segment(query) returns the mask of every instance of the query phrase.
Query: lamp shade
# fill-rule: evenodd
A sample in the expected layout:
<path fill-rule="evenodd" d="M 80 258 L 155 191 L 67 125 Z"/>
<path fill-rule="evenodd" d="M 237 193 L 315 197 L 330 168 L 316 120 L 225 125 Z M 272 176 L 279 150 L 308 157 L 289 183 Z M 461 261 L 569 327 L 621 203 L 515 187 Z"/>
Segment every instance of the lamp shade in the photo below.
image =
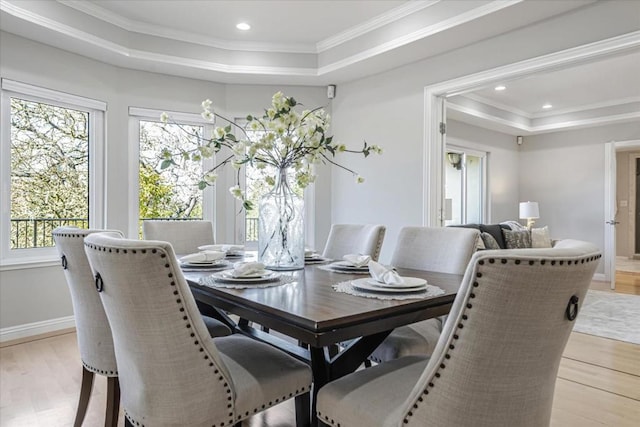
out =
<path fill-rule="evenodd" d="M 528 201 L 526 202 L 520 202 L 519 207 L 519 214 L 520 218 L 525 219 L 535 219 L 539 218 L 539 207 L 537 202 L 532 202 Z"/>

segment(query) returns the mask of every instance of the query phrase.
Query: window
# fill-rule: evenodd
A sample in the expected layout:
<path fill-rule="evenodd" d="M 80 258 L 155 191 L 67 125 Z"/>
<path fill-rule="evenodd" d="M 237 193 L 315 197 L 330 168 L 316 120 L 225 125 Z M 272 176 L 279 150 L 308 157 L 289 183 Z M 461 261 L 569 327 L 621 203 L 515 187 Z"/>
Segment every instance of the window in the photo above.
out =
<path fill-rule="evenodd" d="M 142 221 L 149 219 L 168 219 L 172 220 L 213 219 L 213 190 L 210 186 L 203 190 L 198 187 L 203 170 L 212 160 L 198 161 L 185 158 L 173 160 L 181 162 L 178 166 L 162 169 L 162 152 L 166 149 L 173 153 L 178 146 L 183 148 L 196 147 L 199 138 L 209 138 L 212 125 L 204 123 L 198 115 L 171 113 L 172 120 L 176 123 L 162 124 L 159 119 L 161 111 L 130 108 L 132 119 L 132 139 L 137 142 L 137 155 L 131 157 L 137 159 L 136 172 L 138 182 L 137 191 L 131 205 L 137 208 L 133 217 L 136 230 L 132 230 L 132 234 L 141 237 Z"/>
<path fill-rule="evenodd" d="M 445 225 L 477 223 L 483 223 L 485 218 L 485 193 L 486 182 L 485 175 L 485 163 L 486 153 L 473 151 L 453 146 L 448 146 L 445 157 Z"/>
<path fill-rule="evenodd" d="M 24 260 L 54 257 L 52 230 L 58 226 L 67 225 L 85 228 L 102 226 L 101 210 L 97 207 L 102 205 L 102 171 L 96 158 L 102 154 L 103 127 L 105 103 L 2 79 L 2 160 L 0 166 L 2 173 L 3 207 L 1 224 L 2 260 L 17 258 Z"/>

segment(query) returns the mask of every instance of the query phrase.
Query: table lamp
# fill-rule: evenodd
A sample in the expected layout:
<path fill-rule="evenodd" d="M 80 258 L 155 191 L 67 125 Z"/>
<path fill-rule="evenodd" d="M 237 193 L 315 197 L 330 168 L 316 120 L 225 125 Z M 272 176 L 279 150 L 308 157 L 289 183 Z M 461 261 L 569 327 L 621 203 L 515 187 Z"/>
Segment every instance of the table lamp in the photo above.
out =
<path fill-rule="evenodd" d="M 539 207 L 537 202 L 532 202 L 529 201 L 525 202 L 520 202 L 519 207 L 519 215 L 521 219 L 527 219 L 527 227 L 530 231 L 535 222 L 535 219 L 539 219 Z"/>

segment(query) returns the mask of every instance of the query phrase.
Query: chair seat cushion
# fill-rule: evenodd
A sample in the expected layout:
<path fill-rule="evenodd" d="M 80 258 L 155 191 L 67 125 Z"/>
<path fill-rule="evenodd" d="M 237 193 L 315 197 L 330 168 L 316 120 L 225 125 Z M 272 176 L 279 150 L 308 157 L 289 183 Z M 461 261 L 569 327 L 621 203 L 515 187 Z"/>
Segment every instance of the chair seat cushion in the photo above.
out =
<path fill-rule="evenodd" d="M 308 365 L 267 344 L 261 343 L 249 338 L 237 335 L 217 338 L 214 341 L 232 378 L 236 394 L 235 409 L 236 419 L 243 419 L 292 397 L 310 391 L 312 379 L 311 371 Z"/>
<path fill-rule="evenodd" d="M 333 426 L 366 427 L 377 426 L 382 427 L 398 425 L 398 420 L 402 419 L 402 404 L 407 398 L 426 367 L 429 359 L 421 356 L 409 356 L 359 371 L 330 383 L 319 390 L 317 404 L 317 411 L 319 419 Z"/>
<path fill-rule="evenodd" d="M 231 335 L 232 331 L 229 327 L 220 321 L 211 317 L 207 316 L 202 316 L 204 322 L 209 332 L 211 337 L 218 337 Z"/>
<path fill-rule="evenodd" d="M 381 344 L 371 355 L 370 359 L 376 362 L 384 362 L 411 355 L 418 355 L 427 356 L 431 355 L 438 341 L 442 328 L 442 321 L 438 318 L 434 318 L 412 324 L 395 329 Z"/>

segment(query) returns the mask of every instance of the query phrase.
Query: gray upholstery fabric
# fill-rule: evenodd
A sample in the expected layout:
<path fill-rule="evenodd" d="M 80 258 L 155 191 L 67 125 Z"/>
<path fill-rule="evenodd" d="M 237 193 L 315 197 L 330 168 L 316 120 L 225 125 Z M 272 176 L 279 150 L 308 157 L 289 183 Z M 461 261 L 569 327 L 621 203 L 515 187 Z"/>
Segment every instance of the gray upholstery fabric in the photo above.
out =
<path fill-rule="evenodd" d="M 228 426 L 246 417 L 247 405 L 256 402 L 243 394 L 255 388 L 258 381 L 267 384 L 270 393 L 288 397 L 307 392 L 311 382 L 311 373 L 306 365 L 284 354 L 274 352 L 270 346 L 258 343 L 242 344 L 250 338 L 228 337 L 229 341 L 221 345 L 227 352 L 221 353 L 205 327 L 190 290 L 179 267 L 172 247 L 167 242 L 128 240 L 105 233 L 97 233 L 85 238 L 85 249 L 94 274 L 102 277 L 103 289 L 99 294 L 112 329 L 122 391 L 121 401 L 128 419 L 136 425 L 161 426 Z M 275 401 L 262 401 L 257 411 L 275 405 Z M 239 339 L 241 357 L 229 349 Z M 247 349 L 251 350 L 252 360 L 247 360 Z M 232 363 L 231 358 L 237 356 L 240 361 Z M 264 367 L 264 373 L 254 374 Z"/>
<path fill-rule="evenodd" d="M 323 257 L 334 259 L 340 259 L 347 254 L 357 254 L 370 255 L 373 260 L 377 261 L 379 257 L 386 230 L 385 225 L 375 225 L 369 224 L 365 225 L 357 224 L 333 224 L 329 233 L 323 253 Z"/>
<path fill-rule="evenodd" d="M 106 231 L 104 230 L 91 230 L 72 227 L 57 227 L 52 233 L 58 255 L 65 258 L 67 267 L 63 270 L 71 295 L 77 334 L 78 345 L 82 362 L 87 370 L 103 375 L 116 377 L 118 375 L 111 331 L 108 321 L 94 283 L 94 279 L 84 248 L 84 238 L 93 233 Z"/>
<path fill-rule="evenodd" d="M 515 249 L 530 248 L 532 247 L 531 234 L 529 230 L 520 230 L 516 231 L 510 230 L 503 230 L 505 240 L 507 249 Z"/>
<path fill-rule="evenodd" d="M 477 229 L 452 227 L 442 228 L 418 227 L 406 227 L 401 230 L 392 259 L 392 266 L 457 274 L 463 274 L 476 248 L 480 233 Z M 434 349 L 439 337 L 444 319 L 438 318 L 427 320 L 399 328 L 393 331 L 371 355 L 371 359 L 378 362 L 391 360 L 400 357 L 410 355 L 430 355 Z"/>
<path fill-rule="evenodd" d="M 398 426 L 398 421 L 404 416 L 403 409 L 403 403 L 414 387 L 416 379 L 424 372 L 428 362 L 428 357 L 409 356 L 404 358 L 381 364 L 358 372 L 328 384 L 319 390 L 317 412 L 320 420 L 331 425 L 352 426 Z"/>
<path fill-rule="evenodd" d="M 495 239 L 492 235 L 486 232 L 482 232 L 481 234 L 482 240 L 484 244 L 485 249 L 501 249 L 499 245 Z"/>
<path fill-rule="evenodd" d="M 474 254 L 434 352 L 423 372 L 411 381 L 413 388 L 408 392 L 407 379 L 415 375 L 410 366 L 391 367 L 392 372 L 367 370 L 356 372 L 324 387 L 319 393 L 317 410 L 330 425 L 347 427 L 372 425 L 368 419 L 362 423 L 353 413 L 391 414 L 372 424 L 379 426 L 463 426 L 486 427 L 505 426 L 536 427 L 549 425 L 556 378 L 561 356 L 574 324 L 565 314 L 572 298 L 577 296 L 580 307 L 601 257 L 599 249 L 592 244 L 573 240 L 564 240 L 551 249 L 486 250 Z M 383 394 L 389 398 L 372 401 L 370 397 Z M 384 381 L 377 380 L 384 373 Z"/>
<path fill-rule="evenodd" d="M 143 238 L 147 240 L 152 240 L 165 241 L 171 243 L 176 254 L 187 254 L 197 252 L 199 246 L 214 244 L 214 240 L 213 225 L 211 221 L 201 220 L 145 220 L 143 223 Z"/>
<path fill-rule="evenodd" d="M 211 317 L 205 316 L 203 314 L 202 318 L 207 329 L 211 337 L 218 337 L 231 335 L 232 333 L 231 329 L 223 323 Z"/>

